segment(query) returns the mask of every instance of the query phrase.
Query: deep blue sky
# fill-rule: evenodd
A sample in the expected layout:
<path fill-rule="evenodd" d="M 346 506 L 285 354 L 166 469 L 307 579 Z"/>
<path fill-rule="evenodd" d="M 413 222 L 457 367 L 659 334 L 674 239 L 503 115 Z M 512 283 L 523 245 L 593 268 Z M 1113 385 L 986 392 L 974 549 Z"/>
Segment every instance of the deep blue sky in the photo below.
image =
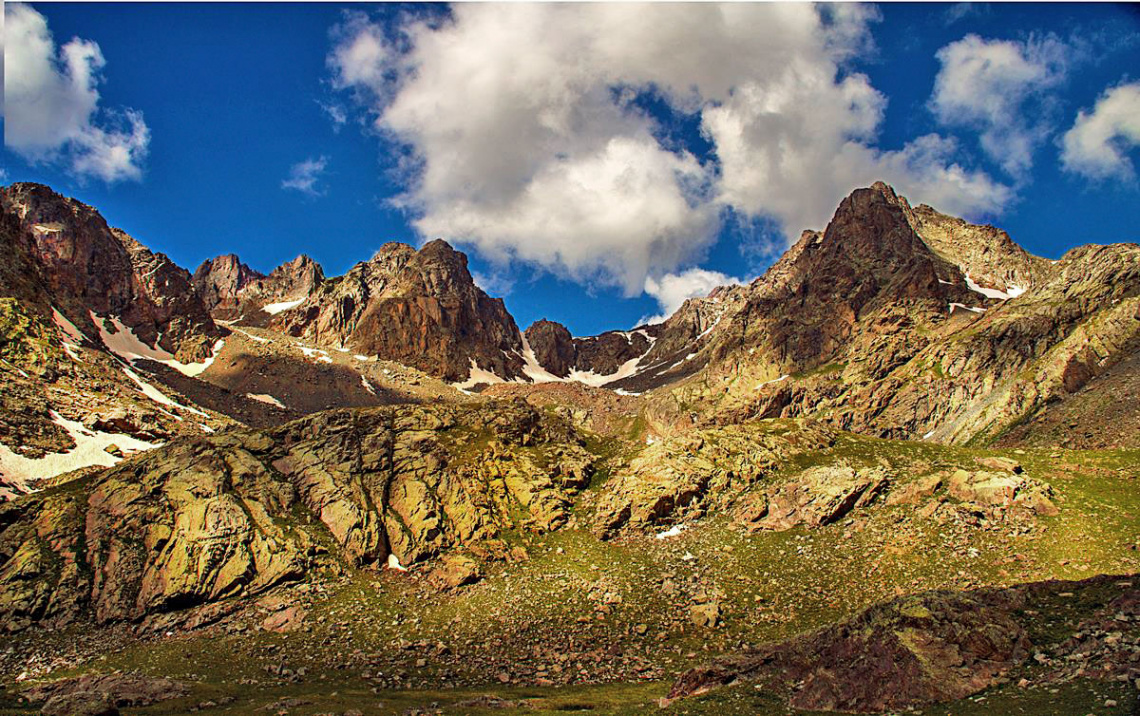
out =
<path fill-rule="evenodd" d="M 333 90 L 326 62 L 332 43 L 329 30 L 342 20 L 345 8 L 369 11 L 375 17 L 393 17 L 400 7 L 323 4 L 88 4 L 33 4 L 46 19 L 58 45 L 76 36 L 98 43 L 106 62 L 100 88 L 102 107 L 130 107 L 142 112 L 152 137 L 141 180 L 112 182 L 70 174 L 62 163 L 30 164 L 7 148 L 0 156 L 6 181 L 39 181 L 97 207 L 109 221 L 192 271 L 203 259 L 233 251 L 262 272 L 303 252 L 317 259 L 332 276 L 367 258 L 385 241 L 421 242 L 405 216 L 385 200 L 404 190 L 389 174 L 391 148 L 354 116 L 337 131 L 321 103 L 346 102 L 346 93 Z M 1072 124 L 1077 109 L 1090 109 L 1105 90 L 1140 74 L 1140 16 L 1134 6 L 1094 4 L 1023 4 L 981 5 L 951 23 L 947 5 L 880 5 L 882 20 L 871 25 L 876 50 L 854 60 L 848 70 L 863 72 L 889 100 L 876 145 L 883 150 L 899 149 L 914 137 L 938 130 L 961 139 L 961 163 L 1010 182 L 978 148 L 969 131 L 940 128 L 927 105 L 939 66 L 936 50 L 973 32 L 985 39 L 1023 40 L 1052 33 L 1065 40 L 1078 37 L 1089 51 L 1052 95 L 1057 131 L 1039 148 L 1031 173 L 1016 185 L 1017 200 L 993 220 L 1030 251 L 1053 259 L 1082 242 L 1140 241 L 1140 194 L 1134 181 L 1093 182 L 1061 171 L 1055 139 Z M 633 325 L 639 317 L 658 311 L 651 297 L 623 298 L 615 288 L 582 286 L 532 266 L 517 265 L 506 278 L 512 287 L 504 300 L 522 328 L 543 316 L 563 322 L 578 336 Z M 775 258 L 740 251 L 740 224 L 728 220 L 701 267 L 751 279 Z M 281 188 L 293 164 L 319 155 L 328 159 L 319 197 Z M 696 121 L 675 117 L 645 101 L 644 105 L 700 153 Z M 485 275 L 495 272 L 481 257 L 471 256 L 472 269 Z"/>

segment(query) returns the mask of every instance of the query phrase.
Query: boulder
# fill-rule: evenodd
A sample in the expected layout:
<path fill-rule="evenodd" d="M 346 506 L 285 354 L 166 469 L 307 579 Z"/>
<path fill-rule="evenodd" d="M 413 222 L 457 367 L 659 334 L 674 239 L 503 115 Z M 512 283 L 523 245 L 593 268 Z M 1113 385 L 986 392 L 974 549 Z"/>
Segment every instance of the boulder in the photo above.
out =
<path fill-rule="evenodd" d="M 922 500 L 933 495 L 942 485 L 942 477 L 938 475 L 926 475 L 897 489 L 893 489 L 887 499 L 886 504 L 890 506 L 902 504 L 916 504 Z"/>
<path fill-rule="evenodd" d="M 720 620 L 720 606 L 715 602 L 692 605 L 689 610 L 690 620 L 695 626 L 706 628 L 711 628 L 716 626 Z"/>
<path fill-rule="evenodd" d="M 297 606 L 291 606 L 273 613 L 266 617 L 261 624 L 262 628 L 268 631 L 283 633 L 293 631 L 302 625 L 307 614 L 305 610 Z"/>
<path fill-rule="evenodd" d="M 880 468 L 857 470 L 844 466 L 825 466 L 807 470 L 795 480 L 775 488 L 767 493 L 764 498 L 756 500 L 737 516 L 749 529 L 783 531 L 797 526 L 818 527 L 837 521 L 854 509 L 869 503 L 885 490 L 889 482 L 886 472 Z"/>
<path fill-rule="evenodd" d="M 988 508 L 997 507 L 1018 509 L 1032 514 L 1043 515 L 1056 515 L 1059 511 L 1051 499 L 1053 491 L 1050 486 L 1030 478 L 1026 475 L 983 471 L 971 472 L 959 469 L 953 472 L 947 480 L 947 489 L 950 495 L 962 501 Z"/>
<path fill-rule="evenodd" d="M 978 464 L 992 470 L 1019 474 L 1023 472 L 1023 469 L 1019 462 L 1011 458 L 1005 457 L 981 457 L 976 460 Z"/>
<path fill-rule="evenodd" d="M 463 555 L 451 554 L 442 557 L 438 566 L 429 573 L 428 578 L 432 583 L 443 589 L 453 589 L 477 582 L 482 576 L 478 563 L 474 560 Z"/>

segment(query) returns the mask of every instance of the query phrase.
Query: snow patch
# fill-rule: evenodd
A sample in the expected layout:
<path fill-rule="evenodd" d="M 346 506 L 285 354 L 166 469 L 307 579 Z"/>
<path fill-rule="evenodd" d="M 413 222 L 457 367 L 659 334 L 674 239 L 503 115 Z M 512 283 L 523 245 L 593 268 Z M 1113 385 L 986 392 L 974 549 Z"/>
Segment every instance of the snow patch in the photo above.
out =
<path fill-rule="evenodd" d="M 924 435 L 923 434 L 923 439 L 925 440 L 929 439 L 934 435 L 935 431 L 936 430 L 932 430 Z"/>
<path fill-rule="evenodd" d="M 675 525 L 667 530 L 656 534 L 655 537 L 658 540 L 662 540 L 679 535 L 686 529 L 686 525 Z"/>
<path fill-rule="evenodd" d="M 149 346 L 136 336 L 132 330 L 121 323 L 118 317 L 108 317 L 115 329 L 115 333 L 107 332 L 105 321 L 94 313 L 90 312 L 91 319 L 100 332 L 100 338 L 111 352 L 130 363 L 140 360 L 152 360 L 169 366 L 189 377 L 197 377 L 211 365 L 224 346 L 224 339 L 219 339 L 214 345 L 211 355 L 202 363 L 184 363 L 175 359 L 173 355 L 161 348 Z"/>
<path fill-rule="evenodd" d="M 562 382 L 563 379 L 551 373 L 541 366 L 537 359 L 535 354 L 524 333 L 520 333 L 523 348 L 522 355 L 524 362 L 523 372 L 533 383 Z"/>
<path fill-rule="evenodd" d="M 82 423 L 64 418 L 54 411 L 50 411 L 52 421 L 67 431 L 77 446 L 66 453 L 48 453 L 40 458 L 29 458 L 15 453 L 0 444 L 0 474 L 9 482 L 28 490 L 31 482 L 57 476 L 70 471 L 91 466 L 111 467 L 122 459 L 104 451 L 108 446 L 115 445 L 126 455 L 152 449 L 163 444 L 143 441 L 124 434 L 117 434 L 88 429 Z"/>
<path fill-rule="evenodd" d="M 638 372 L 638 366 L 643 355 L 629 360 L 622 364 L 614 373 L 607 375 L 599 375 L 591 371 L 582 371 L 574 368 L 566 380 L 576 381 L 594 387 L 601 387 L 607 384 L 632 376 Z"/>
<path fill-rule="evenodd" d="M 327 351 L 319 349 L 311 348 L 298 344 L 298 348 L 303 352 L 306 357 L 315 358 L 316 362 L 323 362 L 331 364 L 333 362 Z"/>
<path fill-rule="evenodd" d="M 468 380 L 452 384 L 452 387 L 464 391 L 473 388 L 477 385 L 482 384 L 494 384 L 505 383 L 504 379 L 489 371 L 480 368 L 473 357 L 470 361 L 470 370 Z"/>
<path fill-rule="evenodd" d="M 708 327 L 707 329 L 697 336 L 696 340 L 699 340 L 707 335 L 713 331 L 719 324 L 723 318 L 723 314 L 717 317 L 713 324 Z"/>
<path fill-rule="evenodd" d="M 282 312 L 296 307 L 302 303 L 306 299 L 303 298 L 295 300 L 274 303 L 263 306 L 261 310 L 270 315 L 275 315 Z"/>
<path fill-rule="evenodd" d="M 361 375 L 361 381 L 364 388 L 369 394 L 376 395 L 374 387 L 370 383 L 364 375 Z"/>
<path fill-rule="evenodd" d="M 74 360 L 82 363 L 82 359 L 78 353 L 77 348 L 84 343 L 88 341 L 87 336 L 56 309 L 53 306 L 52 311 L 53 321 L 59 330 L 67 340 L 60 340 L 66 353 Z"/>
<path fill-rule="evenodd" d="M 254 341 L 258 343 L 272 343 L 272 340 L 262 337 L 253 334 L 239 328 L 234 328 L 234 330 L 244 335 Z"/>
<path fill-rule="evenodd" d="M 400 562 L 398 558 L 394 553 L 390 553 L 387 560 L 387 565 L 388 569 L 403 572 L 409 571 Z"/>
<path fill-rule="evenodd" d="M 965 278 L 968 288 L 989 298 L 1005 300 L 1011 299 L 1024 293 L 1025 289 L 1019 286 L 1012 284 L 1008 285 L 1006 291 L 1002 291 L 995 289 L 985 288 L 974 282 L 968 273 L 965 273 Z"/>
<path fill-rule="evenodd" d="M 140 391 L 147 397 L 153 401 L 160 404 L 187 411 L 199 416 L 209 418 L 208 414 L 198 409 L 188 406 L 179 403 L 165 395 L 151 384 L 145 381 L 130 368 L 123 366 L 124 373 L 138 386 Z M 181 420 L 178 416 L 174 416 L 176 419 Z"/>
<path fill-rule="evenodd" d="M 286 410 L 287 406 L 279 400 L 271 395 L 267 394 L 259 394 L 245 393 L 246 397 L 266 404 L 272 405 L 281 409 Z"/>
<path fill-rule="evenodd" d="M 627 391 L 621 388 L 614 389 L 615 394 L 626 396 L 639 396 L 642 394 L 639 392 L 635 392 Z"/>
<path fill-rule="evenodd" d="M 199 423 L 199 426 L 204 433 L 211 434 L 215 433 L 216 431 L 208 425 Z"/>
<path fill-rule="evenodd" d="M 753 389 L 758 389 L 765 386 L 778 383 L 788 379 L 790 377 L 787 373 L 778 378 L 762 382 L 757 384 Z"/>
<path fill-rule="evenodd" d="M 984 313 L 986 309 L 977 307 L 970 307 L 960 303 L 949 303 L 949 313 L 953 313 L 956 307 L 962 309 L 976 313 Z"/>

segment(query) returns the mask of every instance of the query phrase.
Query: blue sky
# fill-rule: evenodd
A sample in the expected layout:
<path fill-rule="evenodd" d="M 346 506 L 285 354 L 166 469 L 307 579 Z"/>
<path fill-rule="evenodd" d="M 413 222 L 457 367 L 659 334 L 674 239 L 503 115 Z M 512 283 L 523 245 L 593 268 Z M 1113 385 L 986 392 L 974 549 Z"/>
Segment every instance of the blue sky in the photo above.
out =
<path fill-rule="evenodd" d="M 677 6 L 232 4 L 7 4 L 4 181 L 40 181 L 97 207 L 109 221 L 191 270 L 206 258 L 231 251 L 264 272 L 304 251 L 337 275 L 390 240 L 419 243 L 440 235 L 465 249 L 481 284 L 504 299 L 522 328 L 543 316 L 564 323 L 578 336 L 630 326 L 728 278 L 748 280 L 758 275 L 803 228 L 822 228 L 841 196 L 880 177 L 917 202 L 1001 226 L 1030 251 L 1053 259 L 1079 243 L 1140 240 L 1140 195 L 1133 165 L 1140 153 L 1140 15 L 1134 6 L 1101 4 Z"/>

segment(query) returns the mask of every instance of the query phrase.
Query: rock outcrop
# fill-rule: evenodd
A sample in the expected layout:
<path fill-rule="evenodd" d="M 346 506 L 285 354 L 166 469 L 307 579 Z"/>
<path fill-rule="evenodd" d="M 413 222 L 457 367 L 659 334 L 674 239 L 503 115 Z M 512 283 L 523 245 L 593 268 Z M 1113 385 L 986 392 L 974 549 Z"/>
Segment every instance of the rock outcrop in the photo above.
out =
<path fill-rule="evenodd" d="M 809 421 L 762 421 L 730 427 L 697 431 L 649 446 L 624 470 L 612 478 L 598 504 L 594 530 L 601 536 L 611 536 L 624 529 L 645 529 L 699 517 L 712 508 L 729 506 L 747 490 L 791 457 L 808 451 L 826 448 L 834 442 L 834 432 Z"/>
<path fill-rule="evenodd" d="M 878 468 L 858 471 L 848 466 L 823 466 L 805 471 L 795 481 L 781 485 L 754 497 L 743 511 L 741 522 L 752 530 L 784 531 L 798 526 L 819 527 L 841 519 L 854 509 L 867 505 L 884 492 L 889 483 L 885 470 Z"/>
<path fill-rule="evenodd" d="M 1024 604 L 1024 596 L 1014 591 L 985 590 L 973 593 L 932 592 L 896 600 L 869 609 L 853 619 L 786 642 L 763 646 L 748 655 L 725 659 L 687 671 L 677 679 L 669 695 L 670 699 L 698 694 L 738 680 L 755 681 L 765 689 L 781 694 L 792 708 L 815 711 L 872 712 L 905 709 L 933 702 L 964 698 L 979 691 L 1029 656 L 1031 644 L 1026 631 L 1015 618 L 1015 610 Z"/>
<path fill-rule="evenodd" d="M 219 346 L 223 330 L 215 326 L 189 281 L 189 275 L 164 256 L 152 252 L 118 229 L 111 228 L 94 209 L 37 184 L 14 184 L 0 190 L 0 348 L 0 377 L 5 387 L 0 393 L 0 500 L 27 489 L 32 482 L 96 463 L 103 464 L 146 445 L 157 445 L 174 434 L 215 430 L 229 421 L 196 407 L 192 401 L 165 393 L 151 383 L 140 367 L 112 351 L 108 339 L 124 354 L 128 348 L 200 368 Z"/>
<path fill-rule="evenodd" d="M 63 624 L 89 613 L 97 622 L 140 619 L 148 615 L 260 592 L 281 582 L 302 578 L 318 554 L 328 551 L 350 564 L 383 566 L 392 554 L 405 567 L 457 545 L 477 545 L 508 529 L 551 531 L 567 523 L 572 496 L 586 485 L 580 474 L 592 459 L 572 427 L 519 401 L 472 408 L 416 407 L 325 412 L 269 431 L 248 431 L 175 442 L 89 478 L 0 506 L 0 626 L 17 631 L 34 623 Z"/>
<path fill-rule="evenodd" d="M 968 697 L 998 682 L 1033 657 L 1035 687 L 1064 683 L 1079 675 L 1108 682 L 1129 679 L 1134 672 L 1135 629 L 1127 626 L 1138 612 L 1140 596 L 1131 579 L 1103 576 L 1079 582 L 1052 581 L 960 592 L 934 591 L 899 598 L 870 608 L 851 619 L 783 642 L 762 645 L 684 672 L 673 684 L 669 699 L 698 695 L 737 682 L 755 682 L 755 687 L 780 696 L 794 709 L 864 713 L 911 710 Z M 1072 604 L 1061 617 L 1054 612 L 1059 601 Z"/>

